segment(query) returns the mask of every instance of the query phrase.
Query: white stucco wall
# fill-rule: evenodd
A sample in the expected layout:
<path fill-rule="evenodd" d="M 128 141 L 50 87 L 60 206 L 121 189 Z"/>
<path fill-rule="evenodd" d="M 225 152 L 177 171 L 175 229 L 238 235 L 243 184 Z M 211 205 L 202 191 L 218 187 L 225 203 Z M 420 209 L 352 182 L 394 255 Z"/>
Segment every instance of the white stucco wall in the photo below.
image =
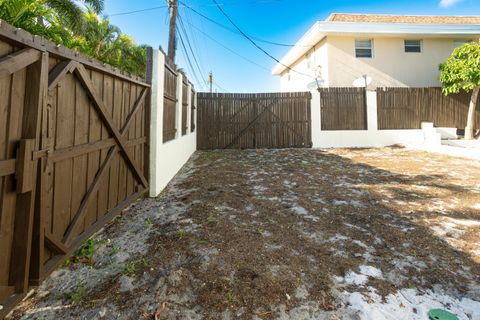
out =
<path fill-rule="evenodd" d="M 150 168 L 150 188 L 149 195 L 153 197 L 157 196 L 163 190 L 196 150 L 196 131 L 190 132 L 191 124 L 189 119 L 191 114 L 191 100 L 189 99 L 187 115 L 187 123 L 188 127 L 186 135 L 181 136 L 182 111 L 181 113 L 182 99 L 182 85 L 177 86 L 177 99 L 176 112 L 177 134 L 174 140 L 163 143 L 163 123 L 164 69 L 165 58 L 163 53 L 159 50 L 153 50 L 153 66 L 151 96 L 151 123 Z M 182 76 L 180 72 L 177 80 L 180 85 L 182 82 Z M 191 85 L 188 85 L 189 91 L 191 91 Z M 196 124 L 196 109 L 194 117 Z"/>
<path fill-rule="evenodd" d="M 365 74 L 373 78 L 372 87 L 384 86 L 403 87 L 417 87 L 440 86 L 439 77 L 439 64 L 443 63 L 451 54 L 454 48 L 454 39 L 450 38 L 383 37 L 375 37 L 363 36 L 359 39 L 373 39 L 373 58 L 355 58 L 355 36 L 328 36 L 328 47 L 329 85 L 333 87 L 339 87 L 352 86 L 353 81 Z M 422 40 L 422 53 L 405 53 L 404 46 L 404 40 Z"/>
<path fill-rule="evenodd" d="M 285 92 L 306 91 L 309 83 L 313 82 L 316 76 L 316 71 L 319 65 L 321 68 L 322 77 L 325 81 L 323 86 L 328 86 L 328 54 L 327 43 L 324 39 L 316 45 L 305 55 L 300 59 L 290 68 L 296 71 L 290 71 L 290 81 L 288 78 L 288 70 L 282 73 L 280 80 L 281 91 Z M 307 57 L 310 53 L 311 56 L 310 65 L 308 64 Z"/>
<path fill-rule="evenodd" d="M 315 77 L 315 69 L 321 65 L 324 82 L 323 86 L 338 87 L 351 87 L 354 80 L 366 74 L 373 79 L 371 88 L 380 87 L 417 87 L 440 86 L 438 66 L 451 54 L 454 48 L 454 42 L 458 38 L 422 38 L 408 36 L 404 37 L 394 36 L 383 37 L 363 35 L 360 37 L 352 36 L 329 35 L 311 50 L 313 59 L 309 69 L 307 65 L 307 55 L 302 56 L 291 68 L 298 71 Z M 288 80 L 288 72 L 284 71 L 281 76 L 280 83 L 282 92 L 295 91 L 305 91 L 308 83 L 313 82 L 312 78 L 290 71 L 290 80 Z M 373 58 L 355 58 L 355 39 L 373 39 Z M 404 40 L 422 40 L 422 53 L 405 53 L 404 46 Z"/>
<path fill-rule="evenodd" d="M 367 92 L 367 116 L 368 130 L 343 130 L 327 131 L 321 130 L 321 126 L 320 97 L 317 91 L 312 91 L 312 102 L 311 106 L 312 122 L 312 140 L 313 148 L 348 148 L 371 147 L 380 147 L 398 144 L 422 144 L 425 140 L 425 131 L 419 129 L 405 130 L 377 130 L 377 109 L 376 92 L 372 91 Z"/>

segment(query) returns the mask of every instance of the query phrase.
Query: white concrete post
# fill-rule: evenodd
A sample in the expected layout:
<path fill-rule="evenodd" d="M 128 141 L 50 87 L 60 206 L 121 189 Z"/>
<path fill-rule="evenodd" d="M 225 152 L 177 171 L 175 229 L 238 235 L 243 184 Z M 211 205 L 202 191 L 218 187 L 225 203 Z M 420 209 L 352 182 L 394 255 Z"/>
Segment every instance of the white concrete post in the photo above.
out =
<path fill-rule="evenodd" d="M 152 57 L 152 74 L 151 97 L 151 112 L 150 135 L 150 153 L 149 157 L 150 171 L 150 183 L 149 194 L 152 198 L 159 194 L 161 190 L 158 181 L 158 170 L 162 169 L 157 167 L 157 159 L 161 156 L 160 152 L 163 142 L 163 121 L 164 99 L 164 87 L 165 65 L 165 54 L 160 50 L 154 49 Z"/>
<path fill-rule="evenodd" d="M 189 81 L 187 88 L 188 92 L 187 97 L 188 101 L 187 114 L 187 133 L 185 134 L 190 134 L 191 132 L 191 117 L 192 99 L 192 85 Z"/>
<path fill-rule="evenodd" d="M 316 90 L 311 91 L 312 96 L 311 105 L 311 121 L 312 147 L 315 148 L 320 145 L 321 127 L 321 108 L 320 93 Z"/>
<path fill-rule="evenodd" d="M 182 136 L 182 110 L 183 88 L 183 75 L 181 72 L 177 72 L 177 81 L 176 100 L 177 98 L 176 107 L 176 126 L 175 139 L 176 139 Z"/>
<path fill-rule="evenodd" d="M 367 126 L 368 131 L 378 131 L 378 124 L 377 117 L 378 119 L 377 108 L 377 98 L 376 91 L 368 91 L 366 92 L 367 112 Z"/>

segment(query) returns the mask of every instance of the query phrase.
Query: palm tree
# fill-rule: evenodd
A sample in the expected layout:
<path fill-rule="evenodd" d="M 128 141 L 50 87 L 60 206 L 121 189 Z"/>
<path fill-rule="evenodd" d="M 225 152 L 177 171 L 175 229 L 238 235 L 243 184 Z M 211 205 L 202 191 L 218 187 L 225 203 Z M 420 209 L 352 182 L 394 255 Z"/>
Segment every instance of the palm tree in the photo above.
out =
<path fill-rule="evenodd" d="M 63 45 L 68 37 L 68 31 L 61 26 L 60 19 L 56 11 L 46 5 L 45 0 L 0 0 L 0 19 L 1 19 L 17 27 L 28 31 L 34 34 L 43 36 L 52 40 Z"/>
<path fill-rule="evenodd" d="M 62 19 L 64 24 L 77 34 L 83 33 L 84 23 L 84 13 L 81 6 L 79 2 L 84 5 L 88 6 L 92 11 L 98 14 L 103 10 L 104 6 L 104 0 L 82 0 L 78 1 L 72 0 L 46 0 L 46 5 L 58 13 L 58 14 Z"/>

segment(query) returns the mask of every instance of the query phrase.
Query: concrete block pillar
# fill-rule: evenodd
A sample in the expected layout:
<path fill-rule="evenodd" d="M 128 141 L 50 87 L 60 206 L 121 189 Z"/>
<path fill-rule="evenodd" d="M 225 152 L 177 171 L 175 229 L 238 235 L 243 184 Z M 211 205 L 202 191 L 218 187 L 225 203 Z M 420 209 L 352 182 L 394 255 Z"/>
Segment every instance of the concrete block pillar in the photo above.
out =
<path fill-rule="evenodd" d="M 150 167 L 149 171 L 150 177 L 150 188 L 149 195 L 153 197 L 159 194 L 161 190 L 158 184 L 159 171 L 163 168 L 157 168 L 157 160 L 160 156 L 160 150 L 163 143 L 163 121 L 164 99 L 164 88 L 165 66 L 165 54 L 160 50 L 154 49 L 152 52 L 151 99 L 151 112 L 150 135 L 150 150 L 149 161 Z"/>
<path fill-rule="evenodd" d="M 312 96 L 311 105 L 311 121 L 312 147 L 317 149 L 320 145 L 321 125 L 321 107 L 320 94 L 316 89 L 311 92 Z"/>
<path fill-rule="evenodd" d="M 367 125 L 368 131 L 378 131 L 378 124 L 377 103 L 377 98 L 376 91 L 368 91 L 366 92 L 367 112 Z"/>

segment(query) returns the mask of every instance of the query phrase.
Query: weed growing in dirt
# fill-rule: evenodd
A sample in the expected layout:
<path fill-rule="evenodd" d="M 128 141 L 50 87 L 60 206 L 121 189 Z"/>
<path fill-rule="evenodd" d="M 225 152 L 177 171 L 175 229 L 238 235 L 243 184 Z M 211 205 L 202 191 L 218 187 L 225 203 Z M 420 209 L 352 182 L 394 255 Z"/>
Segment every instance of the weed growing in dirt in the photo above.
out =
<path fill-rule="evenodd" d="M 207 225 L 208 224 L 216 224 L 218 223 L 218 219 L 214 213 L 212 212 L 210 213 L 209 214 L 206 220 Z"/>
<path fill-rule="evenodd" d="M 205 160 L 212 161 L 217 159 L 219 155 L 218 154 L 217 152 L 209 151 L 211 152 L 206 152 L 204 153 L 202 158 L 201 159 L 201 160 Z"/>
<path fill-rule="evenodd" d="M 203 239 L 199 239 L 198 241 L 197 239 L 197 244 L 202 245 L 207 245 L 209 244 L 208 240 Z"/>
<path fill-rule="evenodd" d="M 148 217 L 145 221 L 145 226 L 147 227 L 151 227 L 153 224 L 152 220 L 149 218 Z"/>
<path fill-rule="evenodd" d="M 93 255 L 95 251 L 95 246 L 101 242 L 98 242 L 94 239 L 88 239 L 71 257 L 66 259 L 63 264 L 64 266 L 68 266 L 72 264 L 73 263 L 80 262 L 86 264 L 91 264 Z"/>
<path fill-rule="evenodd" d="M 178 231 L 178 235 L 179 239 L 183 239 L 187 236 L 187 232 L 183 229 L 181 229 Z"/>
<path fill-rule="evenodd" d="M 134 274 L 138 271 L 140 267 L 144 267 L 144 268 L 148 266 L 148 263 L 145 258 L 140 258 L 142 259 L 135 260 L 126 264 L 124 268 L 124 274 L 130 276 Z"/>
<path fill-rule="evenodd" d="M 235 294 L 233 292 L 229 291 L 227 294 L 227 300 L 226 302 L 231 305 L 236 303 L 237 300 Z"/>
<path fill-rule="evenodd" d="M 71 300 L 73 304 L 76 304 L 80 302 L 84 296 L 86 292 L 86 288 L 85 283 L 81 280 L 79 280 L 76 285 L 73 291 L 65 292 L 64 294 L 64 298 Z"/>

